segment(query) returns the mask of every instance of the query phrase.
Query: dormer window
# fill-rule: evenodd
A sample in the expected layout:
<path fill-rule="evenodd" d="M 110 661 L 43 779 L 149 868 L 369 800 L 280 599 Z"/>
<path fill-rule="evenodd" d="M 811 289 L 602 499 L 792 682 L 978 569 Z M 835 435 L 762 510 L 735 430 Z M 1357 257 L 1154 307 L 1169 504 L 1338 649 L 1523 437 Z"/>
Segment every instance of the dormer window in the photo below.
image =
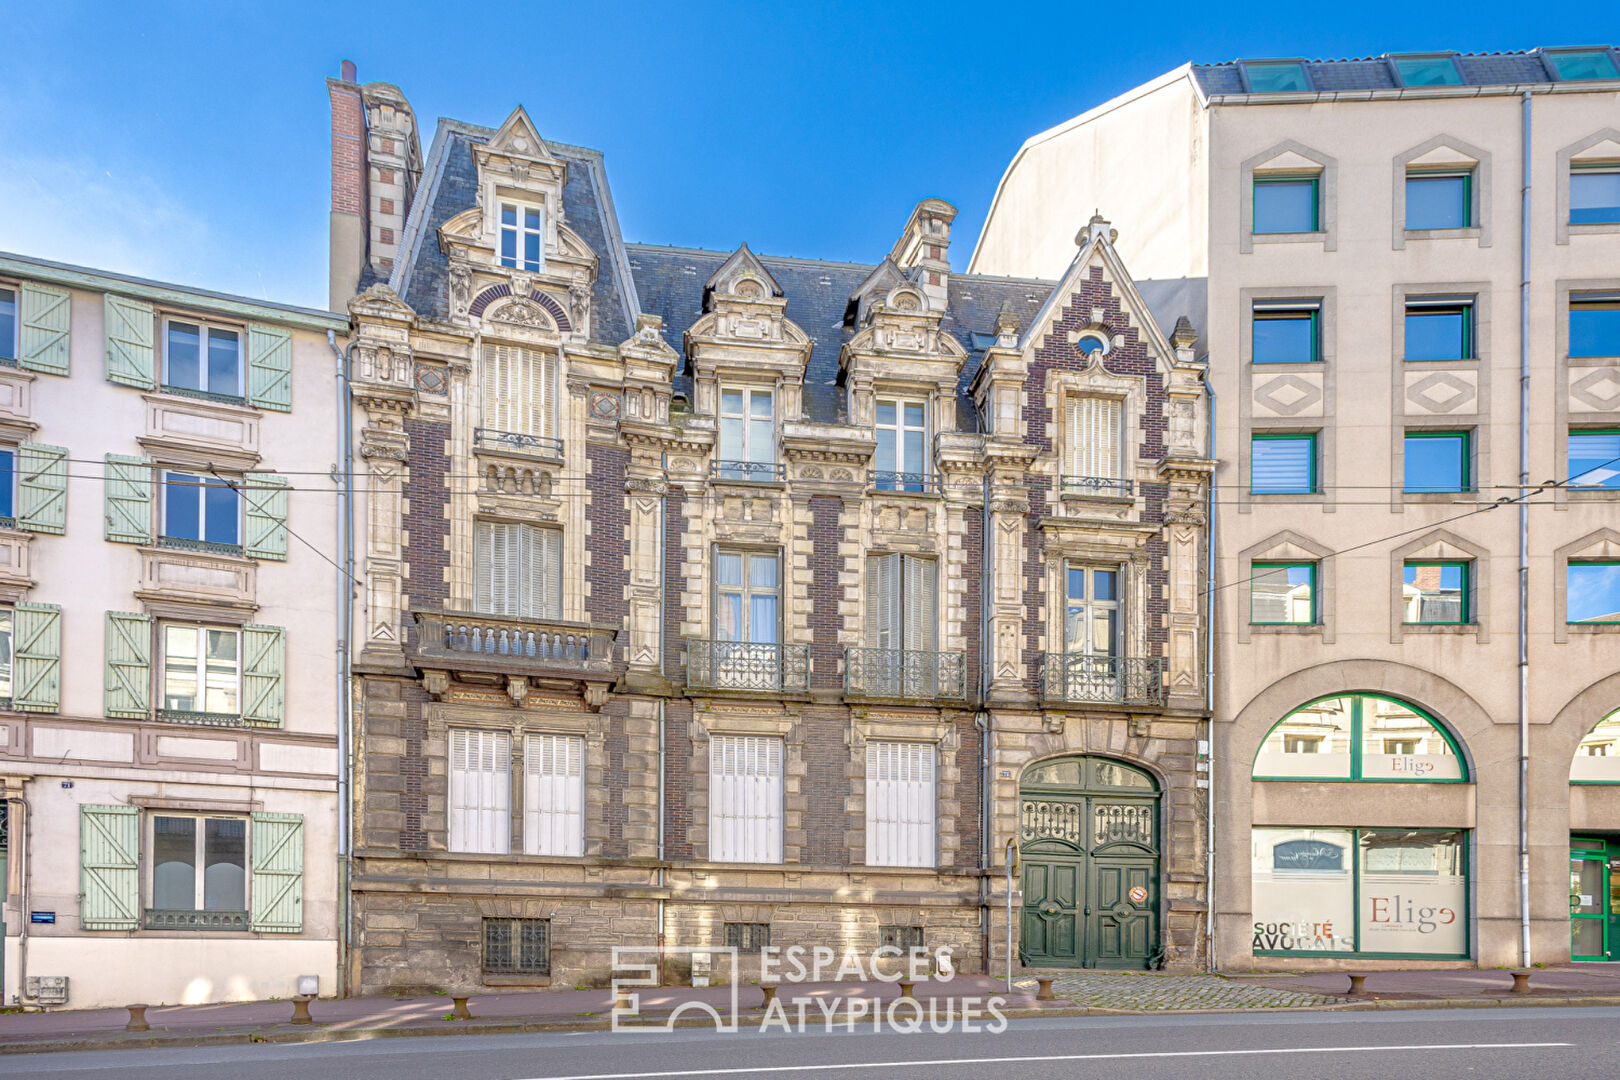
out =
<path fill-rule="evenodd" d="M 539 272 L 544 268 L 544 208 L 519 203 L 503 201 L 500 205 L 499 260 L 503 267 Z"/>

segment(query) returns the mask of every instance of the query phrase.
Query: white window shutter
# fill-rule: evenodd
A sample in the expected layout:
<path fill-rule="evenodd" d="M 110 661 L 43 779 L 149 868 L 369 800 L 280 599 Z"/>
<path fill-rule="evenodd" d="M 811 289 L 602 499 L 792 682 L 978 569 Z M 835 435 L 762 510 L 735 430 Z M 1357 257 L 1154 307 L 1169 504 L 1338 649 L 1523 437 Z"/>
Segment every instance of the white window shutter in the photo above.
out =
<path fill-rule="evenodd" d="M 450 851 L 497 854 L 507 854 L 510 844 L 510 736 L 505 732 L 456 730 L 449 732 L 449 778 L 448 845 Z"/>
<path fill-rule="evenodd" d="M 558 430 L 558 371 L 557 356 L 546 352 L 541 358 L 538 367 L 538 390 L 540 404 L 539 411 L 539 425 L 534 433 L 556 439 Z"/>
<path fill-rule="evenodd" d="M 866 861 L 868 865 L 929 867 L 936 864 L 936 809 L 935 798 L 936 747 L 928 744 L 869 741 L 867 747 L 866 808 Z"/>
<path fill-rule="evenodd" d="M 710 741 L 710 857 L 712 861 L 766 863 L 782 862 L 783 740 L 767 736 L 715 736 Z"/>
<path fill-rule="evenodd" d="M 524 829 L 525 851 L 530 854 L 562 856 L 583 855 L 584 739 L 577 736 L 555 735 L 531 735 L 527 737 L 525 757 L 525 808 Z"/>
<path fill-rule="evenodd" d="M 1066 400 L 1066 426 L 1068 443 L 1065 466 L 1065 472 L 1070 475 L 1084 475 L 1082 464 L 1082 448 L 1085 444 L 1082 428 L 1082 398 L 1071 395 Z"/>
<path fill-rule="evenodd" d="M 923 651 L 935 651 L 937 621 L 935 567 L 934 561 L 904 555 L 904 649 Z"/>
<path fill-rule="evenodd" d="M 867 606 L 867 647 L 884 649 L 900 647 L 897 596 L 900 583 L 898 569 L 900 555 L 871 556 L 868 561 Z"/>
<path fill-rule="evenodd" d="M 549 528 L 538 530 L 543 543 L 540 569 L 544 585 L 541 607 L 537 610 L 540 618 L 562 619 L 562 530 Z"/>
<path fill-rule="evenodd" d="M 1116 400 L 1072 396 L 1068 402 L 1069 432 L 1072 452 L 1071 475 L 1116 479 L 1120 477 L 1121 403 Z"/>

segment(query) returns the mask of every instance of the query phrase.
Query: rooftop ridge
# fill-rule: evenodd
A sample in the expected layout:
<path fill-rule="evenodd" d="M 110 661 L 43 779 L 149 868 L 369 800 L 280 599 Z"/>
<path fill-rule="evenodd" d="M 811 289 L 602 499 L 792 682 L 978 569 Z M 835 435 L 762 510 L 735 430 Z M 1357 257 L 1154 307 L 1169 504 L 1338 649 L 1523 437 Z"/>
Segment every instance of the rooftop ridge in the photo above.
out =
<path fill-rule="evenodd" d="M 799 266 L 823 266 L 839 270 L 870 271 L 880 263 L 862 263 L 793 256 L 770 255 L 756 252 L 756 256 L 763 261 Z M 685 246 L 626 241 L 626 252 L 647 251 L 724 259 L 730 256 L 731 252 Z M 1057 282 L 1047 279 L 978 274 L 952 271 L 952 281 L 963 280 L 1022 284 L 1052 287 Z"/>

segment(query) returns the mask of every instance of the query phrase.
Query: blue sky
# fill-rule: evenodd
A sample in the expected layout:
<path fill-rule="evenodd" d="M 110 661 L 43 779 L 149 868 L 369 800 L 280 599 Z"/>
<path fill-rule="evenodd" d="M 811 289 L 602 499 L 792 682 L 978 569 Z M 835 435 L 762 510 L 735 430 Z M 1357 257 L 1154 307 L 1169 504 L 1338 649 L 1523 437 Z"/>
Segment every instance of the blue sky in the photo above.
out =
<path fill-rule="evenodd" d="M 352 57 L 362 78 L 399 84 L 424 124 L 424 152 L 437 116 L 495 125 L 521 101 L 546 137 L 602 149 L 627 240 L 730 249 L 743 240 L 765 253 L 871 262 L 884 254 L 918 198 L 939 195 L 961 207 L 951 256 L 965 266 L 999 175 L 1023 139 L 1185 61 L 1271 55 L 1350 56 L 1435 48 L 1481 51 L 1620 40 L 1613 3 L 1332 3 L 1330 20 L 1306 4 L 1000 4 L 936 3 L 704 4 L 528 3 L 441 4 L 35 3 L 0 0 L 0 249 L 295 303 L 324 305 L 329 187 L 326 76 Z"/>

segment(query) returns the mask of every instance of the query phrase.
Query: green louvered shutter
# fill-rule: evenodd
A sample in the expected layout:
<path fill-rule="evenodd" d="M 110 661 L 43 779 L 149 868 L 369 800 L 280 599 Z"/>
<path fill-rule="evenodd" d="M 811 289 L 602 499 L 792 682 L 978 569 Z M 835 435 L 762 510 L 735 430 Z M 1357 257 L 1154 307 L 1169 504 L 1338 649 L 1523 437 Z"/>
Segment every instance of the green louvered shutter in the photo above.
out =
<path fill-rule="evenodd" d="M 17 526 L 22 529 L 42 533 L 61 534 L 65 532 L 67 481 L 67 448 L 23 441 L 18 447 L 17 465 L 18 479 L 18 501 Z"/>
<path fill-rule="evenodd" d="M 20 711 L 55 713 L 60 708 L 61 608 L 56 605 L 19 602 L 14 605 L 14 642 L 13 708 Z"/>
<path fill-rule="evenodd" d="M 257 932 L 296 933 L 302 931 L 303 885 L 303 818 L 298 814 L 252 813 L 251 855 L 250 930 Z"/>
<path fill-rule="evenodd" d="M 287 329 L 259 324 L 250 324 L 248 331 L 249 377 L 249 402 L 261 408 L 285 412 L 290 411 L 291 397 L 291 334 Z"/>
<path fill-rule="evenodd" d="M 149 303 L 130 299 L 107 293 L 104 298 L 105 378 L 111 382 L 148 389 L 155 387 L 154 338 L 155 323 L 153 306 Z"/>
<path fill-rule="evenodd" d="M 107 453 L 105 461 L 105 540 L 126 543 L 150 543 L 153 539 L 153 522 L 151 508 L 153 493 L 153 473 L 151 459 Z"/>
<path fill-rule="evenodd" d="M 248 473 L 243 491 L 245 510 L 246 554 L 253 558 L 283 560 L 287 559 L 287 540 L 288 486 L 285 478 L 270 473 Z"/>
<path fill-rule="evenodd" d="M 61 375 L 69 374 L 69 352 L 71 305 L 70 294 L 66 290 L 26 282 L 21 285 L 20 309 L 21 321 L 19 365 L 26 369 Z"/>
<path fill-rule="evenodd" d="M 80 807 L 81 843 L 81 866 L 80 928 L 86 930 L 131 930 L 137 928 L 139 899 L 138 878 L 138 848 L 139 812 L 134 806 L 84 805 Z"/>
<path fill-rule="evenodd" d="M 104 712 L 107 716 L 134 719 L 146 719 L 149 715 L 150 690 L 151 617 L 144 614 L 108 611 L 106 615 L 105 650 Z"/>
<path fill-rule="evenodd" d="M 283 722 L 285 707 L 284 677 L 285 659 L 284 628 L 259 625 L 246 625 L 242 631 L 244 664 L 243 671 L 243 718 L 247 721 L 279 725 Z"/>

